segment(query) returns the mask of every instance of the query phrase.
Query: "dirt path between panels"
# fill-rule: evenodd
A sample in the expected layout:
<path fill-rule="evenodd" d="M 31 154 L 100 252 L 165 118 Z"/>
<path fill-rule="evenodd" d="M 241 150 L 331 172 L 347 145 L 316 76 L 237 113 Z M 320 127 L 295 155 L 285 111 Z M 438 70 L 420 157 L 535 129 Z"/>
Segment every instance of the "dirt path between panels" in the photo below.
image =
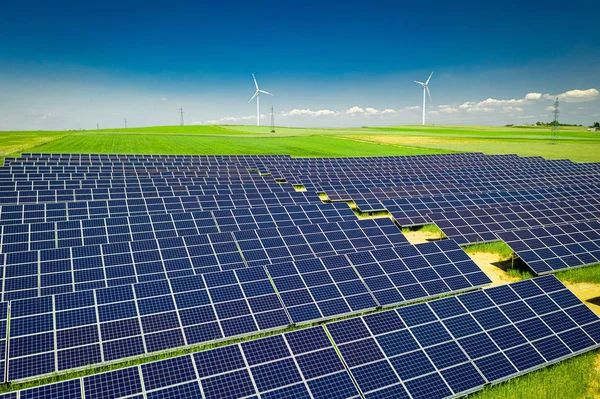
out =
<path fill-rule="evenodd" d="M 510 265 L 510 261 L 502 261 L 497 254 L 485 252 L 476 252 L 474 253 L 468 253 L 471 258 L 484 272 L 492 281 L 491 287 L 507 284 L 512 282 L 519 281 L 519 278 L 508 275 L 506 270 Z"/>
<path fill-rule="evenodd" d="M 406 237 L 410 244 L 414 244 L 412 245 L 438 240 L 440 239 L 440 235 L 429 231 L 407 231 L 402 234 Z"/>

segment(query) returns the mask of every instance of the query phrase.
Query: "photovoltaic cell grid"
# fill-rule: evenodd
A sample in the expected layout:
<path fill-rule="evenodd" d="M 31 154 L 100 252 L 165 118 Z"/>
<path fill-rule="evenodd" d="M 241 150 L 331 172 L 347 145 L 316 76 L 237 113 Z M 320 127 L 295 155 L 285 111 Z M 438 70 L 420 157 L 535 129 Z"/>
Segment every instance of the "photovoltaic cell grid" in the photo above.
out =
<path fill-rule="evenodd" d="M 351 159 L 295 160 L 290 158 L 268 157 L 211 157 L 201 158 L 208 163 L 204 167 L 190 166 L 194 158 L 182 157 L 179 161 L 163 160 L 156 162 L 145 157 L 124 158 L 124 162 L 107 161 L 106 166 L 93 166 L 97 160 L 89 161 L 90 166 L 81 167 L 86 161 L 73 161 L 74 157 L 69 156 L 67 162 L 38 162 L 47 166 L 36 166 L 37 160 L 30 161 L 30 166 L 11 166 L 9 174 L 4 167 L 0 172 L 0 179 L 7 181 L 22 181 L 30 178 L 57 181 L 68 179 L 84 179 L 95 174 L 104 178 L 119 179 L 136 176 L 140 178 L 159 176 L 169 178 L 194 176 L 209 179 L 226 179 L 231 183 L 231 178 L 252 181 L 251 174 L 275 172 L 274 177 L 287 178 L 286 174 L 292 171 L 301 177 L 304 172 L 301 167 L 319 172 L 310 176 L 306 187 L 334 187 L 336 192 L 344 189 L 344 183 L 354 188 L 349 191 L 361 195 L 355 200 L 366 210 L 380 210 L 379 200 L 373 193 L 381 193 L 382 199 L 407 194 L 422 202 L 422 194 L 479 190 L 483 187 L 491 192 L 474 196 L 479 206 L 490 206 L 500 203 L 531 203 L 544 199 L 568 198 L 586 192 L 595 192 L 594 186 L 544 189 L 544 185 L 555 184 L 560 187 L 567 177 L 595 170 L 593 164 L 580 166 L 567 161 L 546 161 L 539 157 L 523 158 L 512 156 L 487 157 L 480 154 L 467 155 L 463 154 L 451 156 L 396 158 L 387 157 Z M 374 245 L 372 233 L 356 237 L 351 249 L 344 246 L 337 231 L 324 230 L 319 226 L 317 230 L 307 230 L 312 235 L 310 240 L 305 239 L 311 248 L 319 248 L 309 260 L 304 247 L 283 229 L 262 229 L 255 232 L 256 236 L 245 236 L 243 231 L 238 234 L 240 239 L 250 245 L 242 250 L 262 264 L 277 264 L 290 254 L 296 273 L 281 276 L 288 279 L 290 288 L 302 280 L 305 292 L 309 293 L 320 316 L 350 311 L 366 306 L 370 298 L 381 304 L 385 304 L 384 298 L 393 303 L 392 298 L 410 300 L 412 295 L 417 299 L 418 290 L 407 290 L 407 279 L 397 280 L 402 275 L 420 279 L 418 285 L 423 292 L 445 292 L 447 288 L 459 290 L 463 288 L 454 288 L 439 270 L 432 266 L 447 266 L 444 259 L 439 256 L 437 263 L 431 259 L 425 259 L 430 263 L 411 262 L 414 268 L 399 269 L 397 265 L 390 269 L 392 265 L 382 252 L 377 256 L 373 253 L 364 258 L 357 253 L 349 266 L 348 259 L 352 252 L 368 247 L 367 243 Z M 92 201 L 50 204 L 53 214 L 49 217 L 77 219 L 119 214 L 130 215 L 163 212 L 172 213 L 181 205 L 181 212 L 192 210 L 245 208 L 267 203 L 276 204 L 282 194 L 278 192 L 274 196 L 256 197 L 254 190 L 270 190 L 271 184 L 259 186 L 253 185 L 248 187 L 252 194 L 242 193 L 196 197 L 183 196 L 176 198 L 150 198 L 146 200 Z M 43 210 L 43 222 L 48 218 L 46 206 L 27 205 L 20 208 L 7 208 L 16 215 L 8 215 L 9 223 L 19 223 L 32 216 L 40 217 L 39 211 Z M 167 268 L 163 262 L 163 271 L 158 271 L 147 278 L 173 278 L 188 273 L 177 268 L 164 272 Z M 175 181 L 157 182 L 155 190 L 144 185 L 144 190 L 169 192 L 180 191 Z M 336 253 L 348 253 L 347 257 L 334 257 L 326 262 L 315 262 L 314 256 L 330 255 Z M 441 178 L 430 176 L 430 170 L 438 170 L 442 164 L 451 171 Z M 214 247 L 217 243 L 221 249 L 231 246 L 219 241 L 228 236 L 217 234 L 209 243 Z M 232 251 L 218 252 L 220 263 L 230 265 Z M 525 170 L 540 172 L 541 178 L 519 180 Z M 353 170 L 376 170 L 390 180 L 386 182 L 374 175 Z M 500 193 L 496 187 L 523 187 L 521 191 Z M 401 186 L 396 187 L 394 181 L 403 178 L 408 174 L 415 174 L 420 176 L 403 180 Z M 36 295 L 52 293 L 55 286 L 51 285 L 47 291 L 38 286 Z M 463 270 L 458 277 L 464 278 L 471 273 L 473 278 L 480 273 L 478 269 L 468 273 Z M 351 270 L 361 270 L 361 278 L 344 274 Z M 206 179 L 203 189 L 220 190 L 218 186 L 209 184 Z M 118 279 L 123 276 L 114 268 L 117 278 L 110 281 L 125 283 L 126 279 Z M 344 170 L 344 174 L 320 172 L 321 168 L 329 171 Z M 369 296 L 356 284 L 362 281 L 368 292 Z M 129 190 L 124 188 L 115 190 L 116 196 Z M 143 190 L 132 187 L 130 191 L 135 195 Z M 80 286 L 85 289 L 94 288 L 94 283 Z M 289 197 L 295 195 L 287 189 L 284 194 Z M 474 173 L 476 182 L 472 183 L 468 181 Z M 334 292 L 333 287 L 342 297 L 331 296 Z M 519 172 L 506 171 L 508 165 Z M 306 269 L 306 273 L 299 272 L 298 265 Z M 506 179 L 492 178 L 496 173 Z M 169 322 L 158 321 L 164 324 L 168 330 Z M 283 206 L 290 206 L 288 197 Z M 160 330 L 148 330 L 149 335 Z M 104 280 L 108 281 L 105 267 Z M 509 185 L 498 184 L 505 180 Z M 256 248 L 256 238 L 261 244 Z M 53 167 L 52 163 L 65 166 Z M 395 262 L 406 267 L 407 263 Z M 473 170 L 473 162 L 479 163 Z M 581 176 L 574 181 L 583 181 Z M 186 182 L 191 187 L 195 182 Z M 23 198 L 32 197 L 24 193 Z M 242 259 L 245 267 L 248 262 Z M 339 184 L 333 181 L 339 178 Z M 284 240 L 284 247 L 279 239 Z M 466 280 L 473 286 L 473 281 Z M 296 252 L 289 251 L 293 247 Z M 85 191 L 79 194 L 89 194 Z"/>
<path fill-rule="evenodd" d="M 31 204 L 50 202 L 88 201 L 123 199 L 131 199 L 165 197 L 220 195 L 233 195 L 237 194 L 252 195 L 259 195 L 265 193 L 272 193 L 276 194 L 295 191 L 292 186 L 279 184 L 274 181 L 270 187 L 266 185 L 260 188 L 253 186 L 247 187 L 243 185 L 202 185 L 196 186 L 191 184 L 187 185 L 157 185 L 137 187 L 86 188 L 80 189 L 29 190 L 9 191 L 0 191 L 0 204 L 4 205 Z"/>
<path fill-rule="evenodd" d="M 345 204 L 310 204 L 284 207 L 254 208 L 247 208 L 216 211 L 158 214 L 154 214 L 126 217 L 99 219 L 90 219 L 70 221 L 0 226 L 0 252 L 3 253 L 104 244 L 110 243 L 207 234 L 219 232 L 272 228 L 356 220 L 354 212 Z"/>
<path fill-rule="evenodd" d="M 149 399 L 168 398 L 195 398 L 218 399 L 253 398 L 345 399 L 360 398 L 359 393 L 322 326 L 309 329 L 284 334 L 155 362 L 2 395 L 0 399 L 68 399 L 145 398 Z"/>
<path fill-rule="evenodd" d="M 579 223 L 497 233 L 498 237 L 502 240 L 530 267 L 538 274 L 545 274 L 564 269 L 589 265 L 600 262 L 600 222 L 596 221 Z"/>
<path fill-rule="evenodd" d="M 11 301 L 8 375 L 10 380 L 17 380 L 184 346 L 235 337 L 301 323 L 315 321 L 439 295 L 476 288 L 491 282 L 454 242 L 448 240 L 441 243 L 430 243 L 366 252 L 359 256 L 334 256 L 264 267 L 257 267 L 87 291 Z"/>
<path fill-rule="evenodd" d="M 288 326 L 291 322 L 264 269 L 259 267 L 197 276 L 53 296 L 11 301 L 8 379 L 15 380 L 151 353 L 179 347 Z"/>
<path fill-rule="evenodd" d="M 400 225 L 405 226 L 420 225 L 432 223 L 430 214 L 435 213 L 456 211 L 468 208 L 472 209 L 483 208 L 504 207 L 522 204 L 533 205 L 540 201 L 567 201 L 579 198 L 589 198 L 600 193 L 600 186 L 569 186 L 555 188 L 533 189 L 514 191 L 493 191 L 478 193 L 457 193 L 441 196 L 428 196 L 398 199 L 381 200 L 382 203 Z"/>
<path fill-rule="evenodd" d="M 285 227 L 280 229 L 265 229 L 168 238 L 35 251 L 11 253 L 0 255 L 0 260 L 4 259 L 4 283 L 2 287 L 3 300 L 8 300 L 77 291 L 213 272 L 318 257 L 403 245 L 408 245 L 408 241 L 390 219 L 377 219 Z"/>
<path fill-rule="evenodd" d="M 596 198 L 591 197 L 584 199 L 566 201 L 540 202 L 509 207 L 489 208 L 469 208 L 452 212 L 432 213 L 427 216 L 442 230 L 445 235 L 461 244 L 467 244 L 498 240 L 496 233 L 507 231 L 573 223 L 585 221 L 600 220 L 600 201 Z"/>
<path fill-rule="evenodd" d="M 25 205 L 5 205 L 0 208 L 0 225 L 36 223 L 43 223 L 57 221 L 91 219 L 141 215 L 156 213 L 176 213 L 257 207 L 286 206 L 322 203 L 316 193 L 298 192 L 287 192 L 276 194 L 272 193 L 247 195 L 243 194 L 176 197 L 89 201 L 48 203 Z"/>
<path fill-rule="evenodd" d="M 286 398 L 424 398 L 431 399 L 461 396 L 480 389 L 485 385 L 500 382 L 600 346 L 600 320 L 553 276 L 545 276 L 530 280 L 338 322 L 270 337 L 137 366 L 1 395 L 1 399 L 50 398 L 78 399 L 123 398 L 166 398 Z"/>
<path fill-rule="evenodd" d="M 600 319 L 553 276 L 545 276 L 529 280 L 389 311 L 332 323 L 326 326 L 365 398 L 440 398 L 461 396 L 480 389 L 487 384 L 496 383 L 593 349 L 600 347 Z"/>

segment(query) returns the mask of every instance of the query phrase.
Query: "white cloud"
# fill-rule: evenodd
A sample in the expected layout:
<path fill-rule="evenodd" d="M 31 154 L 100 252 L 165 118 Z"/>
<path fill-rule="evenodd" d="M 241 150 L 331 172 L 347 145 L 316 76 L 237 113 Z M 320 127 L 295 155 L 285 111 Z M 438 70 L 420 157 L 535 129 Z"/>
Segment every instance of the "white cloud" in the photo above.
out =
<path fill-rule="evenodd" d="M 374 115 L 379 113 L 380 112 L 376 109 L 369 107 L 365 109 L 365 111 L 367 114 Z"/>
<path fill-rule="evenodd" d="M 385 114 L 392 114 L 397 112 L 393 109 L 387 108 L 385 109 L 380 113 Z"/>
<path fill-rule="evenodd" d="M 472 108 L 467 108 L 467 112 L 482 112 L 487 113 L 494 112 L 494 108 L 486 107 L 470 107 Z"/>
<path fill-rule="evenodd" d="M 326 109 L 322 110 L 313 111 L 309 109 L 293 109 L 287 112 L 282 112 L 282 116 L 306 116 L 304 115 L 313 116 L 334 116 L 339 114 L 338 112 Z"/>
<path fill-rule="evenodd" d="M 538 100 L 542 98 L 542 93 L 529 93 L 525 96 L 525 100 Z"/>
<path fill-rule="evenodd" d="M 591 101 L 597 98 L 600 93 L 597 89 L 591 88 L 586 90 L 582 90 L 576 89 L 567 91 L 563 93 L 556 95 L 545 94 L 543 97 L 546 99 L 554 100 L 556 98 L 563 101 L 568 102 L 580 102 Z"/>
<path fill-rule="evenodd" d="M 166 101 L 169 99 L 165 97 L 163 97 L 162 96 L 161 101 Z"/>
<path fill-rule="evenodd" d="M 485 100 L 477 102 L 469 101 L 459 105 L 458 109 L 465 109 L 469 112 L 494 112 L 489 108 L 496 107 L 503 107 L 504 112 L 505 111 L 523 112 L 523 109 L 516 105 L 522 105 L 529 104 L 542 98 L 542 93 L 527 93 L 524 98 L 503 100 L 503 99 L 488 98 Z"/>
<path fill-rule="evenodd" d="M 234 122 L 239 121 L 252 120 L 256 119 L 256 115 L 248 115 L 250 116 L 236 117 L 224 117 L 219 119 L 218 122 Z M 260 114 L 260 119 L 262 119 L 266 118 L 266 114 Z"/>
<path fill-rule="evenodd" d="M 442 112 L 447 113 L 449 114 L 458 112 L 458 108 L 453 107 L 446 105 L 442 106 L 439 106 L 439 111 Z"/>
<path fill-rule="evenodd" d="M 365 110 L 363 108 L 356 106 L 355 106 L 346 110 L 345 113 L 348 114 L 352 115 L 353 114 L 361 114 L 365 113 Z"/>
<path fill-rule="evenodd" d="M 506 106 L 501 109 L 506 112 L 523 112 L 523 108 L 519 107 L 510 106 Z"/>
<path fill-rule="evenodd" d="M 399 110 L 398 112 L 410 111 L 419 110 L 420 108 L 420 106 L 408 106 Z"/>
<path fill-rule="evenodd" d="M 554 110 L 554 106 L 547 106 L 545 109 L 549 111 L 553 111 Z"/>
<path fill-rule="evenodd" d="M 427 114 L 430 115 L 439 115 L 439 113 L 441 112 L 437 111 L 433 110 L 435 111 L 428 111 Z"/>

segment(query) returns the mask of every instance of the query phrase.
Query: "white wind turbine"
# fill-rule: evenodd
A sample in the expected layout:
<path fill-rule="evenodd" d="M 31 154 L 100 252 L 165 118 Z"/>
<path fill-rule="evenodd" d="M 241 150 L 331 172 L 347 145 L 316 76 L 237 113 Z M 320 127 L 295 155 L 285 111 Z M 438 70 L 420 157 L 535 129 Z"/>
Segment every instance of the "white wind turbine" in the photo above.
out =
<path fill-rule="evenodd" d="M 426 102 L 426 91 L 429 96 L 430 100 L 430 102 L 432 101 L 428 86 L 428 84 L 433 74 L 433 70 L 429 77 L 426 81 L 425 83 L 418 81 L 415 80 L 414 82 L 419 84 L 423 86 L 423 108 L 422 125 L 425 125 Z"/>
<path fill-rule="evenodd" d="M 260 100 L 259 102 L 260 97 L 260 93 L 263 93 L 272 96 L 274 96 L 274 94 L 268 92 L 263 90 L 260 90 L 255 77 L 253 73 L 252 76 L 254 80 L 256 91 L 249 101 L 247 102 L 249 103 L 255 98 L 256 98 L 257 108 L 257 126 L 260 126 Z"/>

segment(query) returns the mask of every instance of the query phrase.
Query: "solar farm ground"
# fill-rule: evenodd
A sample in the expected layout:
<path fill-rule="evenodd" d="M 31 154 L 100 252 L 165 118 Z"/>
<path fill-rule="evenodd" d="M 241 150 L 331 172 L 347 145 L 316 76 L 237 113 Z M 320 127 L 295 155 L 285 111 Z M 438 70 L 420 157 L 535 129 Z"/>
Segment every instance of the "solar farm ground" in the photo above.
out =
<path fill-rule="evenodd" d="M 0 152 L 13 157 L 22 152 L 47 153 L 231 154 L 289 154 L 293 156 L 322 157 L 396 155 L 415 155 L 475 151 L 489 154 L 514 153 L 524 156 L 538 155 L 551 159 L 569 159 L 582 162 L 600 162 L 600 135 L 586 132 L 584 128 L 565 128 L 561 131 L 558 145 L 549 144 L 548 128 L 501 128 L 479 127 L 409 127 L 342 129 L 302 129 L 278 128 L 276 134 L 267 133 L 269 127 L 233 126 L 218 127 L 206 126 L 157 127 L 78 132 L 0 132 Z M 471 395 L 475 398 L 600 398 L 600 353 L 596 350 L 491 387 Z M 480 245 L 467 250 L 479 264 L 485 263 L 492 278 L 498 284 L 530 278 L 532 274 L 524 266 L 505 270 L 498 266 L 507 266 L 505 248 L 493 245 Z M 594 290 L 600 286 L 600 265 L 559 272 L 555 275 L 584 300 L 592 300 L 587 304 L 596 311 L 600 288 L 594 298 Z M 435 238 L 437 232 L 426 229 L 405 233 L 416 242 Z M 60 376 L 60 380 L 111 370 L 115 365 Z M 30 386 L 32 383 L 4 385 L 4 390 Z"/>

